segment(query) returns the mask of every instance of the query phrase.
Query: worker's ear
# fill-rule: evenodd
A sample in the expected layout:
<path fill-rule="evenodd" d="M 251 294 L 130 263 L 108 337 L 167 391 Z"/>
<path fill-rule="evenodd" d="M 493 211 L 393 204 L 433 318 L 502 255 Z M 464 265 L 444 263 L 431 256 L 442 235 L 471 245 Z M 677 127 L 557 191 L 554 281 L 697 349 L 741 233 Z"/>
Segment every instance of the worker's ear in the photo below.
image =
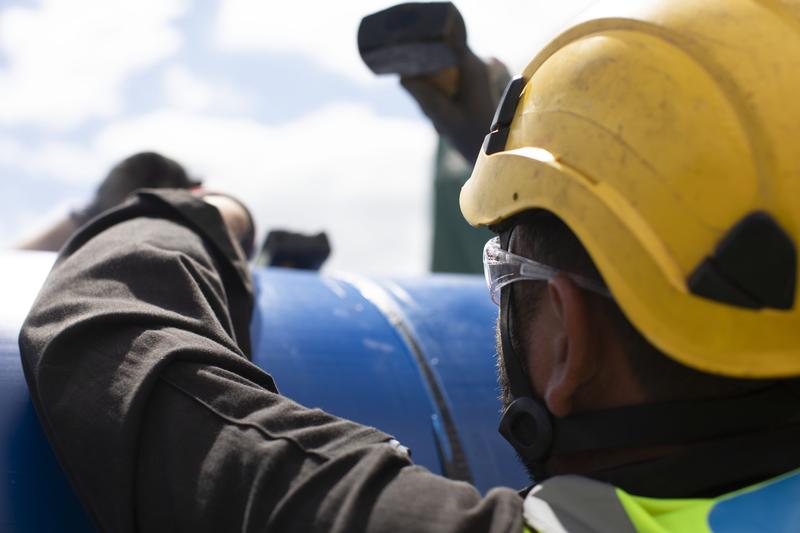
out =
<path fill-rule="evenodd" d="M 549 306 L 550 323 L 553 330 L 548 340 L 551 344 L 548 348 L 551 358 L 548 380 L 544 388 L 544 399 L 552 413 L 557 416 L 566 416 L 574 411 L 575 403 L 581 387 L 590 380 L 597 370 L 598 354 L 594 353 L 598 347 L 593 340 L 596 324 L 593 324 L 589 292 L 583 290 L 570 278 L 562 273 L 549 282 L 543 305 Z"/>

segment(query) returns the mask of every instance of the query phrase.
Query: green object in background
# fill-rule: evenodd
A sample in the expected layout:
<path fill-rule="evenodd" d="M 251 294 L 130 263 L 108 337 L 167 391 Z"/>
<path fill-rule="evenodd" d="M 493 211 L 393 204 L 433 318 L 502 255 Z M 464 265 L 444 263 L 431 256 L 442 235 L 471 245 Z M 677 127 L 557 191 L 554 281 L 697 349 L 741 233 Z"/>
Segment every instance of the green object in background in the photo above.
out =
<path fill-rule="evenodd" d="M 434 185 L 434 228 L 431 272 L 478 274 L 483 274 L 482 253 L 485 244 L 494 234 L 486 228 L 474 228 L 467 223 L 460 210 L 459 198 L 461 189 L 471 174 L 472 166 L 446 138 L 440 135 L 435 158 Z M 491 98 L 494 106 L 498 102 L 503 91 L 511 77 L 507 68 L 502 62 L 494 58 L 484 61 L 489 74 Z"/>
<path fill-rule="evenodd" d="M 482 251 L 485 244 L 493 235 L 489 230 L 474 228 L 467 223 L 460 211 L 459 198 L 461 188 L 470 175 L 472 167 L 445 139 L 440 138 L 436 151 L 434 182 L 434 228 L 431 271 L 436 272 L 479 274 L 483 272 L 482 261 Z"/>

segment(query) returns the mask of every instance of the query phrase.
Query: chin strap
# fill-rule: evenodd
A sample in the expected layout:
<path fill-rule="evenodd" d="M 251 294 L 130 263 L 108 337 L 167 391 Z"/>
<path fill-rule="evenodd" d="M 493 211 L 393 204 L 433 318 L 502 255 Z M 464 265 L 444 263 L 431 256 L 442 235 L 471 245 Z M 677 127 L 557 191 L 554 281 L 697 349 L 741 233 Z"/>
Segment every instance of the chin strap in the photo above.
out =
<path fill-rule="evenodd" d="M 553 437 L 553 417 L 544 404 L 535 398 L 530 387 L 525 364 L 520 360 L 513 343 L 510 327 L 511 318 L 512 284 L 508 284 L 501 291 L 500 333 L 502 348 L 502 362 L 512 400 L 501 417 L 499 432 L 509 442 L 537 480 L 544 480 L 547 476 L 544 465 L 551 452 Z M 509 250 L 509 244 L 514 226 L 500 234 L 501 246 L 503 250 Z"/>
<path fill-rule="evenodd" d="M 534 468 L 534 476 L 540 481 L 548 476 L 544 464 L 549 457 L 582 452 L 659 445 L 675 445 L 695 443 L 800 423 L 800 410 L 796 409 L 799 398 L 795 391 L 784 385 L 775 385 L 760 391 L 732 398 L 702 401 L 671 402 L 630 406 L 557 418 L 552 416 L 543 403 L 532 398 L 516 398 L 503 413 L 499 431 L 511 444 L 526 463 Z"/>
<path fill-rule="evenodd" d="M 514 347 L 510 328 L 511 308 L 511 283 L 502 289 L 500 322 L 503 363 L 512 399 L 501 418 L 499 432 L 514 448 L 539 483 L 549 476 L 545 464 L 550 457 L 581 452 L 659 445 L 676 445 L 707 441 L 750 432 L 800 423 L 800 410 L 796 408 L 800 397 L 797 391 L 786 385 L 774 385 L 752 393 L 725 399 L 658 403 L 623 407 L 556 418 L 549 411 L 544 403 L 533 396 L 525 368 Z M 500 234 L 502 247 L 507 251 L 512 229 Z"/>

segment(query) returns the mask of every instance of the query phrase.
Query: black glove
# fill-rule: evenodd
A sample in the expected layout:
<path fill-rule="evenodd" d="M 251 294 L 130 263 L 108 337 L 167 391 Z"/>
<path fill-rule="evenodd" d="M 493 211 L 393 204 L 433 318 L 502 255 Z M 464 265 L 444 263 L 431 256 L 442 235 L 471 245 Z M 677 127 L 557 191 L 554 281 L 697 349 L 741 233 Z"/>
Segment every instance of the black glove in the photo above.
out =
<path fill-rule="evenodd" d="M 133 191 L 144 188 L 180 188 L 187 189 L 200 185 L 200 182 L 191 179 L 181 165 L 175 161 L 153 152 L 142 152 L 129 157 L 114 166 L 98 188 L 92 200 L 87 206 L 72 213 L 73 218 L 80 226 L 103 212 L 116 206 L 123 202 Z"/>

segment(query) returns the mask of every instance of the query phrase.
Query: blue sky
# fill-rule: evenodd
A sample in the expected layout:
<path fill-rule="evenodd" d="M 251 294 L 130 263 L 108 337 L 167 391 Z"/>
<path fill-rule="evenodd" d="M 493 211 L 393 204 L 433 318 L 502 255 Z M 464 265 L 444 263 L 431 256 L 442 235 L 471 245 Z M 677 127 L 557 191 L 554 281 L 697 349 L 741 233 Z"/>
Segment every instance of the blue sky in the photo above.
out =
<path fill-rule="evenodd" d="M 177 159 L 211 187 L 239 194 L 253 209 L 261 230 L 282 227 L 304 231 L 328 230 L 335 248 L 329 268 L 372 274 L 411 275 L 426 271 L 430 244 L 430 182 L 435 133 L 393 78 L 374 78 L 359 59 L 354 38 L 360 17 L 394 2 L 359 0 L 343 2 L 276 2 L 269 0 L 38 0 L 1 0 L 0 5 L 0 243 L 7 246 L 83 202 L 112 163 L 139 150 L 152 149 Z M 473 1 L 455 2 L 466 18 L 472 47 L 481 55 L 498 57 L 518 71 L 542 44 L 592 1 L 586 0 Z"/>

